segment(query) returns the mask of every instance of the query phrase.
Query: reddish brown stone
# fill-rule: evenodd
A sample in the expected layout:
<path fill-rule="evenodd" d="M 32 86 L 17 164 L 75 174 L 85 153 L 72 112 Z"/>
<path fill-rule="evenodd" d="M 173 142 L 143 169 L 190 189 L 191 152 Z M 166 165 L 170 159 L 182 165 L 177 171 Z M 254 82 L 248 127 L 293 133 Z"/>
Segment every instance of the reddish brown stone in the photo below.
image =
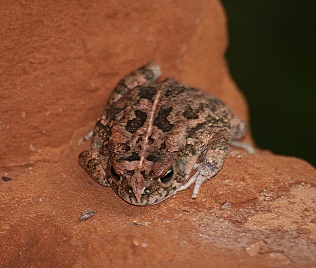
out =
<path fill-rule="evenodd" d="M 233 148 L 223 169 L 216 177 L 204 184 L 197 199 L 191 200 L 191 189 L 181 192 L 158 205 L 150 207 L 135 207 L 127 204 L 115 195 L 112 190 L 101 186 L 92 181 L 77 164 L 78 153 L 88 147 L 88 141 L 78 146 L 78 141 L 92 128 L 108 96 L 120 77 L 153 59 L 162 66 L 164 77 L 174 77 L 182 82 L 212 93 L 222 99 L 242 118 L 247 119 L 247 105 L 230 77 L 224 55 L 227 44 L 226 21 L 223 9 L 218 1 L 122 1 L 97 2 L 77 1 L 52 2 L 44 1 L 8 1 L 1 4 L 0 32 L 1 80 L 0 114 L 1 152 L 0 159 L 1 175 L 13 179 L 9 181 L 0 180 L 0 267 L 124 267 L 180 267 L 311 267 L 316 264 L 316 226 L 315 222 L 316 192 L 316 173 L 313 167 L 301 160 L 258 150 L 255 156 Z M 85 221 L 79 221 L 80 214 L 87 209 L 97 210 L 97 214 Z M 220 206 L 229 201 L 230 207 L 224 210 Z M 249 134 L 245 141 L 252 142 Z"/>

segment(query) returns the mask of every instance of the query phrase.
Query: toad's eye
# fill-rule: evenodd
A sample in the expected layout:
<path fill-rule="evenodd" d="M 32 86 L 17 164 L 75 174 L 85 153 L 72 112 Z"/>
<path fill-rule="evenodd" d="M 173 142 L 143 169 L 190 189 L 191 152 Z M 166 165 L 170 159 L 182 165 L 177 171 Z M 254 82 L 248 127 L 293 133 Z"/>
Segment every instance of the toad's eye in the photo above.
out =
<path fill-rule="evenodd" d="M 171 167 L 165 174 L 164 176 L 163 176 L 159 179 L 161 183 L 166 184 L 172 179 L 173 175 L 173 168 Z"/>
<path fill-rule="evenodd" d="M 116 172 L 112 166 L 111 169 L 111 174 L 113 178 L 117 181 L 120 181 L 121 178 L 120 177 Z"/>

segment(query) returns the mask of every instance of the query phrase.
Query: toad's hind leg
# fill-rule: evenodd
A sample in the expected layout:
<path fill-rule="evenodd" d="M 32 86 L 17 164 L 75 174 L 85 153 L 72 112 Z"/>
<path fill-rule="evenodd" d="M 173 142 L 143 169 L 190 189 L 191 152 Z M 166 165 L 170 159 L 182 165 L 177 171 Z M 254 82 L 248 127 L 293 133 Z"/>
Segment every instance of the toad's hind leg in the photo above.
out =
<path fill-rule="evenodd" d="M 243 149 L 249 153 L 247 154 L 255 154 L 255 150 L 252 146 L 239 141 L 241 139 L 244 137 L 247 131 L 247 126 L 245 122 L 238 117 L 236 116 L 235 115 L 233 119 L 231 119 L 231 129 L 232 135 L 231 133 L 232 139 L 231 143 L 230 141 L 231 146 L 232 146 Z"/>
<path fill-rule="evenodd" d="M 153 62 L 151 62 L 130 73 L 120 80 L 112 93 L 108 102 L 108 105 L 111 105 L 123 96 L 130 90 L 138 86 L 147 86 L 153 83 L 159 79 L 161 75 L 161 71 L 160 67 L 157 63 Z"/>
<path fill-rule="evenodd" d="M 218 129 L 214 135 L 213 134 L 211 138 L 207 144 L 205 150 L 201 154 L 197 162 L 193 167 L 193 170 L 196 170 L 195 174 L 182 186 L 177 190 L 183 190 L 188 188 L 191 184 L 195 183 L 193 191 L 192 198 L 196 198 L 198 194 L 200 188 L 204 181 L 214 176 L 219 172 L 223 165 L 229 148 L 229 144 L 230 140 L 229 138 L 229 134 L 226 128 L 224 129 Z"/>

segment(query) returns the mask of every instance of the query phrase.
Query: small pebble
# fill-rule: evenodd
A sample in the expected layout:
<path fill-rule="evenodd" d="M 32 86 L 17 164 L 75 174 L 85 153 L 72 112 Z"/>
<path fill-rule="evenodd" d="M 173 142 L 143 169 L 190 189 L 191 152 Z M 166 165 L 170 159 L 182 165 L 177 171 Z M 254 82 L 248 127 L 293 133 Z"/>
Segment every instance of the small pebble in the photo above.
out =
<path fill-rule="evenodd" d="M 223 203 L 220 208 L 221 210 L 225 210 L 230 208 L 231 207 L 231 203 L 228 201 L 227 201 Z"/>
<path fill-rule="evenodd" d="M 96 210 L 88 209 L 83 212 L 82 213 L 80 216 L 79 220 L 81 221 L 86 220 L 90 218 L 95 215 L 97 211 Z"/>
<path fill-rule="evenodd" d="M 261 245 L 259 244 L 261 243 L 257 243 L 253 244 L 247 248 L 246 247 L 246 251 L 250 256 L 254 256 L 258 254 L 260 250 Z"/>
<path fill-rule="evenodd" d="M 10 181 L 13 179 L 6 176 L 2 176 L 2 178 L 5 182 Z"/>

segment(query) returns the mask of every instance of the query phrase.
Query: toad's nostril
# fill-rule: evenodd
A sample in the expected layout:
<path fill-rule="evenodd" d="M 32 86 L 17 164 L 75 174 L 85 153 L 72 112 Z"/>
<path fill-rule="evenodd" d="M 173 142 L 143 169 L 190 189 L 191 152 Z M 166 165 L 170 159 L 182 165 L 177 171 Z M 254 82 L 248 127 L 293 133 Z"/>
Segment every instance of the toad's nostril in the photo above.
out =
<path fill-rule="evenodd" d="M 144 193 L 142 194 L 147 195 L 151 193 L 151 192 L 150 188 L 149 187 L 144 189 Z"/>

